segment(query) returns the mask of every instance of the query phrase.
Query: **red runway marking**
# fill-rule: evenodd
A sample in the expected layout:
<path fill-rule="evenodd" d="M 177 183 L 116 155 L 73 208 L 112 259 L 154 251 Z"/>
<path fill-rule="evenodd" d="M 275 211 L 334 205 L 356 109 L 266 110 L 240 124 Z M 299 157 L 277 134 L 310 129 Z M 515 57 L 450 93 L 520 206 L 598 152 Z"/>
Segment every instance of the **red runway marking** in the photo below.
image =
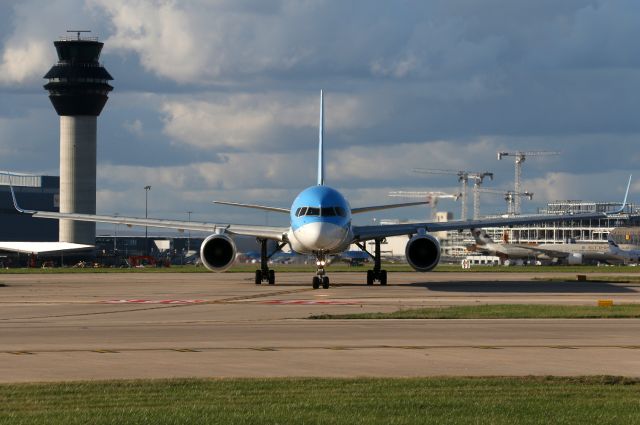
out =
<path fill-rule="evenodd" d="M 124 299 L 120 300 L 111 300 L 103 301 L 100 303 L 111 304 L 127 304 L 131 303 L 136 304 L 194 304 L 206 302 L 206 300 L 177 300 L 173 299 L 167 300 L 156 300 L 134 299 Z"/>
<path fill-rule="evenodd" d="M 261 302 L 263 304 L 286 305 L 352 305 L 361 304 L 361 302 L 352 300 L 270 300 Z"/>

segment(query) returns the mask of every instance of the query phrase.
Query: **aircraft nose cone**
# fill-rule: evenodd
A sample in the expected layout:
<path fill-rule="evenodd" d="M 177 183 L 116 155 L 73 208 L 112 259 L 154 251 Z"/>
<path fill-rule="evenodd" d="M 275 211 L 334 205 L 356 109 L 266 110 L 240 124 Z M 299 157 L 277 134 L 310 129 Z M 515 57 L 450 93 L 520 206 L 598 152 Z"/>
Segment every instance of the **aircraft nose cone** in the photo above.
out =
<path fill-rule="evenodd" d="M 317 222 L 315 223 L 309 223 L 299 228 L 296 234 L 297 239 L 309 249 L 312 250 L 328 250 L 336 248 L 341 243 L 344 236 L 344 229 L 341 227 L 335 224 L 324 222 Z"/>

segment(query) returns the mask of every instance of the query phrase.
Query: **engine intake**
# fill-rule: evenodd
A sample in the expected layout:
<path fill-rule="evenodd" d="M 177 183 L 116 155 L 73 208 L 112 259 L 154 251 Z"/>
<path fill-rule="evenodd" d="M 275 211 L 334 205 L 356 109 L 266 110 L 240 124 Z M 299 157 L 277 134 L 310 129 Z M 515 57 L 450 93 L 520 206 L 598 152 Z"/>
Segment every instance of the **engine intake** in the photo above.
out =
<path fill-rule="evenodd" d="M 411 267 L 416 271 L 425 272 L 432 270 L 439 262 L 440 258 L 440 245 L 438 239 L 432 236 L 427 234 L 425 235 L 414 235 L 407 243 L 405 251 L 406 258 Z"/>
<path fill-rule="evenodd" d="M 570 265 L 579 265 L 584 264 L 584 259 L 582 253 L 571 253 L 567 258 L 567 264 Z"/>
<path fill-rule="evenodd" d="M 201 246 L 200 253 L 201 259 L 206 268 L 212 271 L 218 272 L 222 272 L 226 270 L 234 263 L 236 255 L 236 247 L 234 242 L 228 235 L 222 234 L 215 234 L 207 237 L 203 242 Z"/>

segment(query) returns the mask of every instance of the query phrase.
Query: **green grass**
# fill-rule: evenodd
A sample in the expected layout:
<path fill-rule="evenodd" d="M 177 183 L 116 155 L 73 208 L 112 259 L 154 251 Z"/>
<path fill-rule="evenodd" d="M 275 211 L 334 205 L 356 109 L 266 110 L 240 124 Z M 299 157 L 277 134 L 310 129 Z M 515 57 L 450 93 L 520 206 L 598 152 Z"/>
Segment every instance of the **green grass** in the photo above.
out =
<path fill-rule="evenodd" d="M 555 378 L 497 378 L 346 379 L 251 379 L 127 381 L 0 385 L 0 424 L 239 424 L 387 424 L 625 424 L 640 423 L 640 381 L 613 377 Z"/>
<path fill-rule="evenodd" d="M 311 319 L 493 319 L 548 318 L 640 318 L 640 305 L 632 304 L 616 305 L 609 307 L 587 306 L 555 305 L 513 304 L 487 304 L 483 305 L 463 306 L 455 306 L 443 308 L 430 308 L 406 309 L 388 313 L 364 313 L 333 315 L 327 314 L 310 316 Z"/>
<path fill-rule="evenodd" d="M 531 273 L 554 272 L 583 274 L 588 273 L 611 273 L 640 274 L 640 267 L 616 266 L 603 267 L 591 266 L 529 266 L 507 267 L 502 266 L 486 267 L 474 267 L 466 270 L 457 265 L 439 265 L 431 273 L 463 272 L 468 273 L 488 272 L 495 273 Z M 186 266 L 172 266 L 168 268 L 157 268 L 153 267 L 145 268 L 49 268 L 45 269 L 37 268 L 20 268 L 0 269 L 0 274 L 45 274 L 68 273 L 196 273 L 209 272 L 205 267 Z M 279 265 L 270 265 L 276 272 L 315 272 L 315 265 Z M 329 265 L 327 270 L 331 273 L 338 272 L 364 272 L 368 269 L 373 268 L 371 264 L 354 267 L 342 264 Z M 385 263 L 382 267 L 390 272 L 412 272 L 414 271 L 408 264 L 391 264 Z M 256 264 L 236 264 L 227 272 L 253 272 L 260 266 Z"/>
<path fill-rule="evenodd" d="M 640 283 L 640 275 L 599 275 L 595 276 L 588 276 L 586 281 L 594 283 Z M 532 279 L 538 281 L 555 282 L 564 282 L 568 281 L 567 276 L 552 276 L 548 277 L 536 277 Z M 577 279 L 573 278 L 572 281 Z"/>

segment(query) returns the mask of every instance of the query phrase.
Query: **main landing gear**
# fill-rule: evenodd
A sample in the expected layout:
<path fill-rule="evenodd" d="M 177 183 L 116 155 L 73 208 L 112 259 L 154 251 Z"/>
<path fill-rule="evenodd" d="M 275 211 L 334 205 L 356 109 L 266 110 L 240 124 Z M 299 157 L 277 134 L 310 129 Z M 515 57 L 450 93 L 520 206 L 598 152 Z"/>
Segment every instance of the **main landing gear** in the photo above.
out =
<path fill-rule="evenodd" d="M 281 250 L 286 244 L 284 243 L 280 244 L 271 254 L 267 254 L 267 239 L 257 239 L 261 245 L 261 269 L 255 271 L 255 284 L 258 285 L 262 284 L 264 282 L 274 286 L 275 282 L 275 271 L 268 268 L 268 261 L 273 255 Z"/>
<path fill-rule="evenodd" d="M 330 285 L 329 277 L 325 275 L 325 271 L 326 259 L 325 255 L 322 253 L 317 254 L 317 259 L 316 263 L 317 265 L 317 269 L 316 276 L 313 277 L 312 281 L 312 285 L 313 289 L 318 289 L 321 285 L 324 289 L 328 289 Z"/>
<path fill-rule="evenodd" d="M 367 285 L 373 285 L 376 281 L 380 283 L 380 285 L 387 285 L 387 271 L 381 269 L 381 254 L 380 249 L 381 239 L 375 239 L 375 251 L 373 255 L 367 251 L 365 246 L 361 243 L 357 243 L 357 246 L 362 250 L 371 256 L 374 260 L 374 266 L 373 270 L 367 270 Z"/>

